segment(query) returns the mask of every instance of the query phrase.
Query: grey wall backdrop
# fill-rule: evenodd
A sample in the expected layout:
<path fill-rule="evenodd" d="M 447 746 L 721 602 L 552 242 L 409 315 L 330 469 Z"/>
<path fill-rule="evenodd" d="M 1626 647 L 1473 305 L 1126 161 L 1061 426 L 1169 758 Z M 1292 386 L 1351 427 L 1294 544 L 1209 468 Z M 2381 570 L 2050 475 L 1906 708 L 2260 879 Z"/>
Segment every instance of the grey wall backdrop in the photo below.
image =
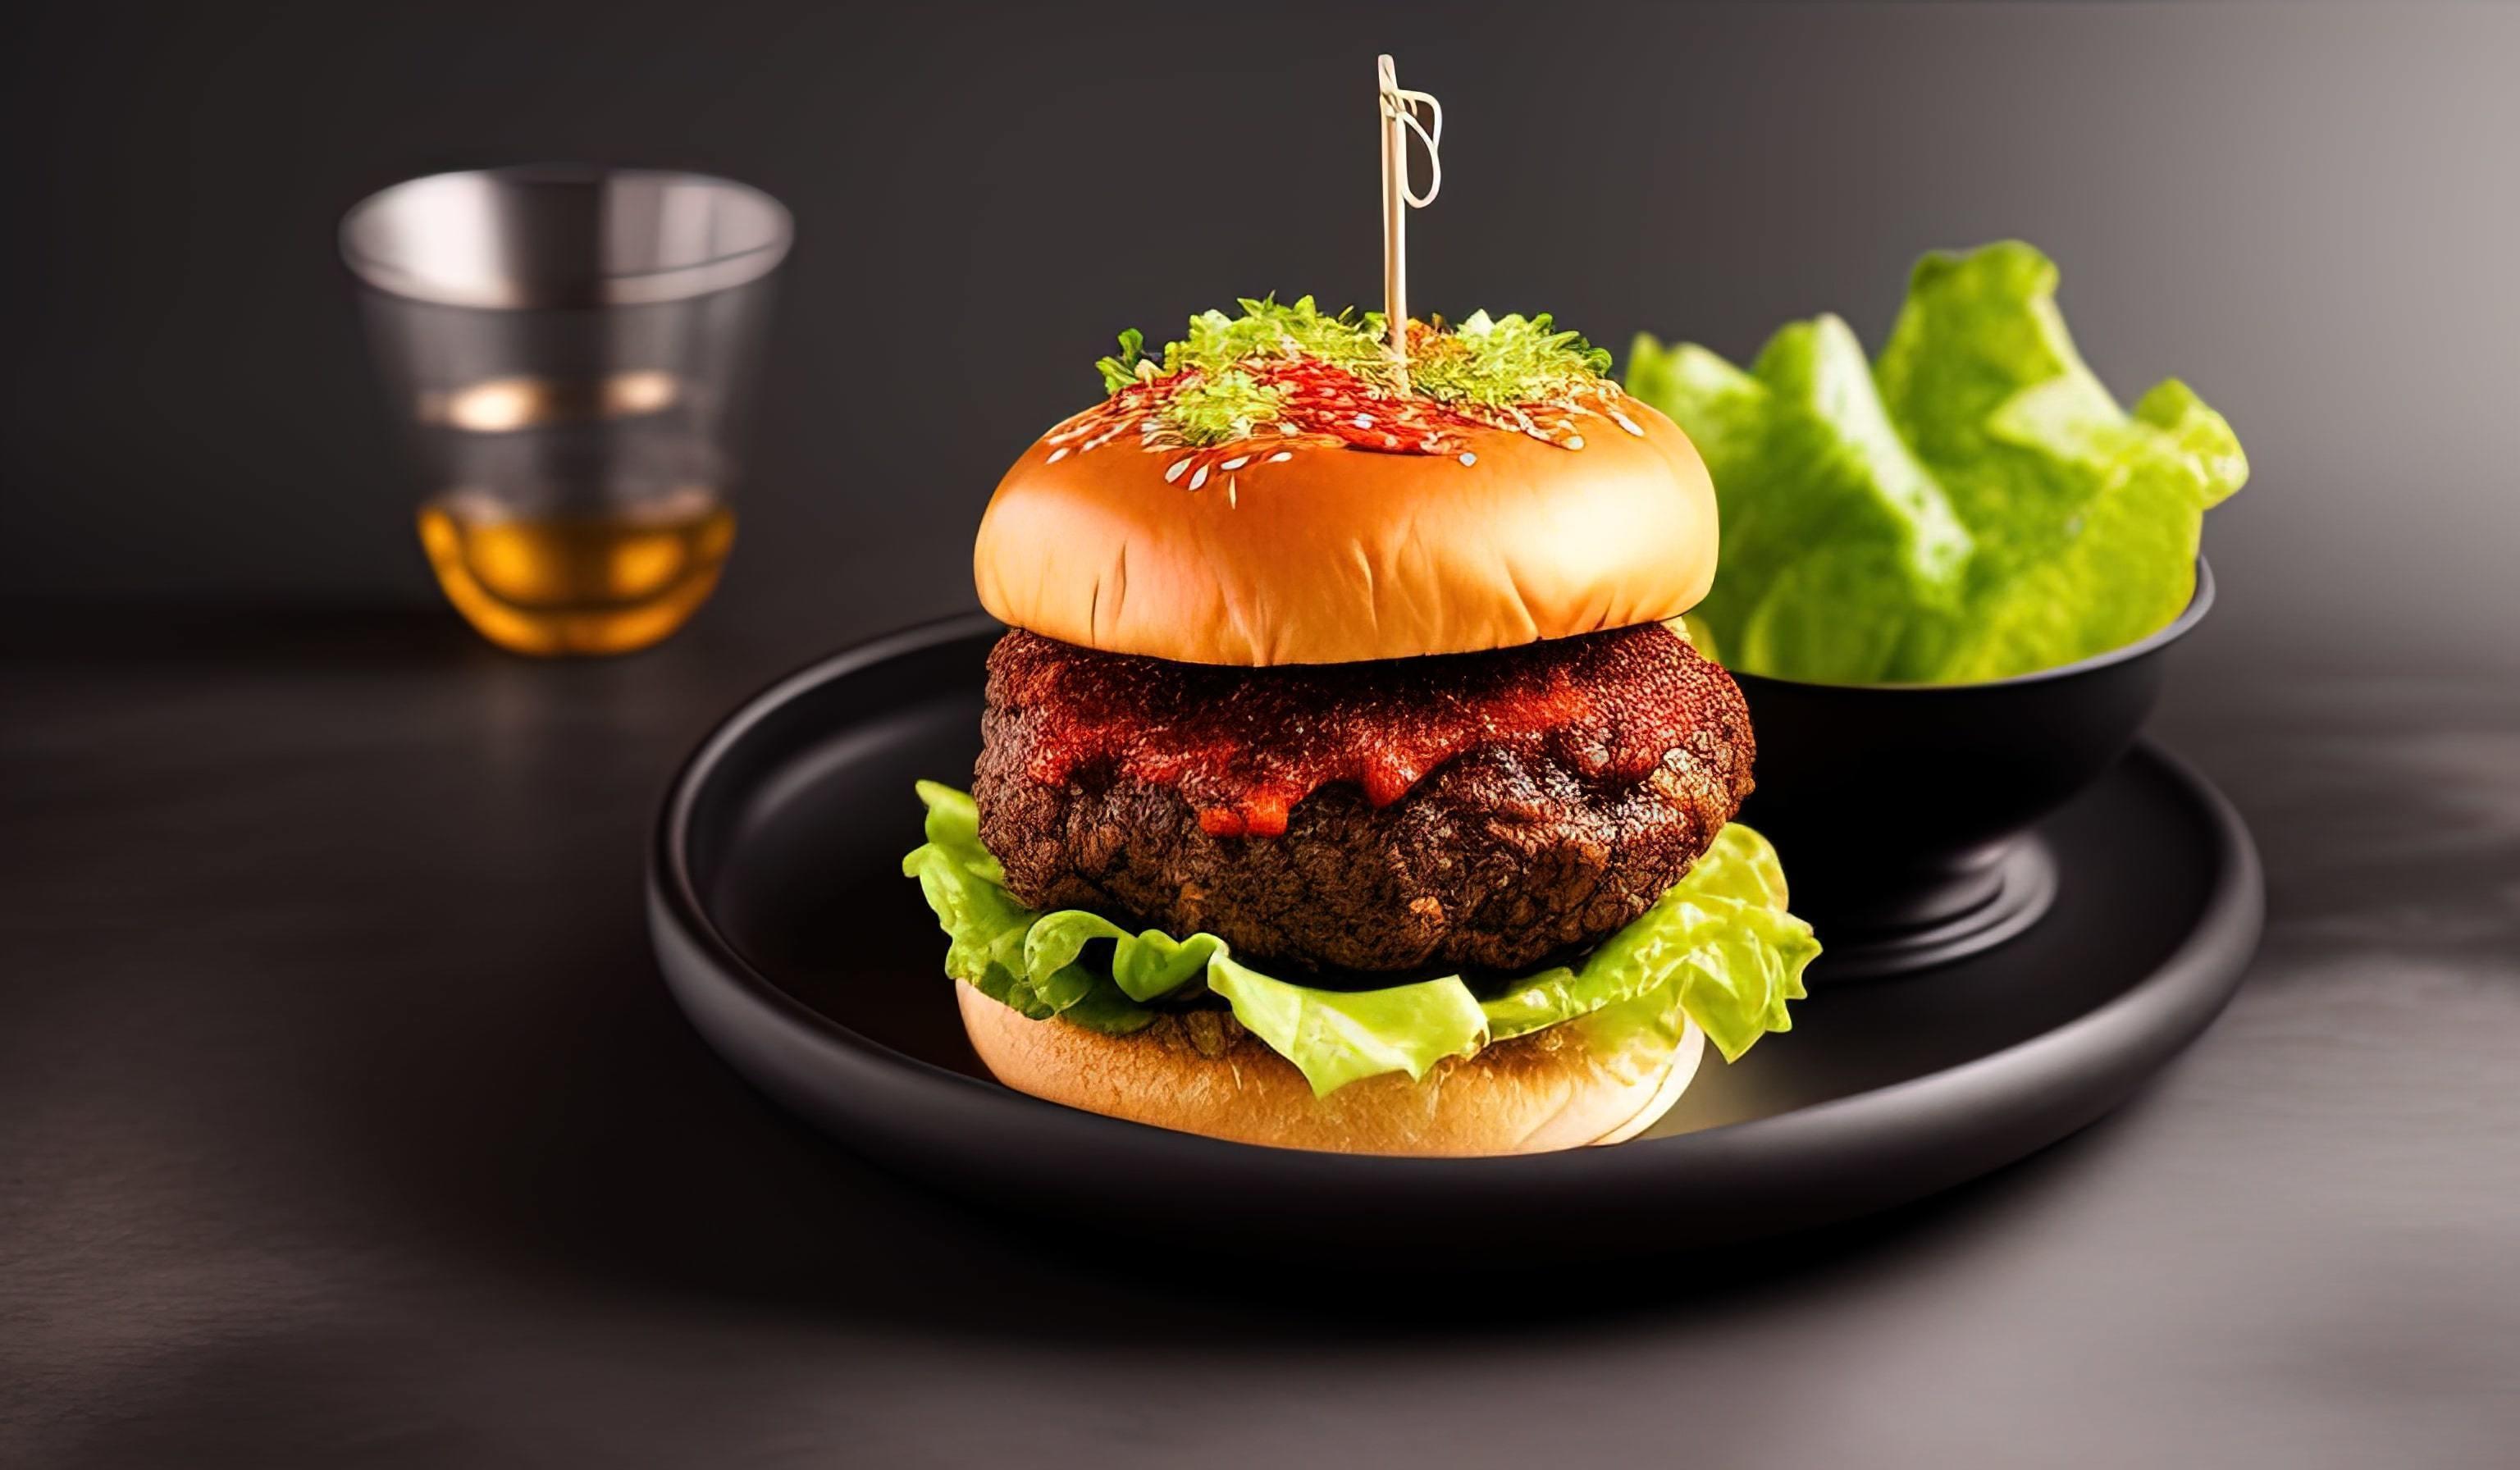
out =
<path fill-rule="evenodd" d="M 558 158 L 705 168 L 765 186 L 797 212 L 762 445 L 731 585 L 708 616 L 831 626 L 834 638 L 968 604 L 968 533 L 1000 468 L 1028 438 L 1095 391 L 1091 362 L 1122 325 L 1164 329 L 1198 307 L 1268 290 L 1369 300 L 1379 288 L 1369 63 L 1383 48 L 1449 108 L 1444 197 L 1413 226 L 1416 299 L 1433 309 L 1544 309 L 1614 345 L 1642 327 L 1747 355 L 1781 319 L 1835 308 L 1877 342 L 1917 251 L 2017 234 L 2061 259 L 2067 311 L 2091 362 L 2127 400 L 2164 374 L 2186 377 L 2240 428 L 2258 477 L 2208 533 L 2228 598 L 2194 659 L 2507 660 L 2520 526 L 2519 11 L 2477 8 L 1676 8 L 1482 7 L 849 9 L 796 4 L 418 5 L 227 6 L 137 19 L 108 7 L 54 8 L 8 48 L 0 103 L 18 161 L 0 246 L 13 295 L 0 423 L 0 590 L 22 595 L 370 604 L 429 599 L 386 423 L 370 390 L 333 224 L 369 189 L 439 167 Z"/>

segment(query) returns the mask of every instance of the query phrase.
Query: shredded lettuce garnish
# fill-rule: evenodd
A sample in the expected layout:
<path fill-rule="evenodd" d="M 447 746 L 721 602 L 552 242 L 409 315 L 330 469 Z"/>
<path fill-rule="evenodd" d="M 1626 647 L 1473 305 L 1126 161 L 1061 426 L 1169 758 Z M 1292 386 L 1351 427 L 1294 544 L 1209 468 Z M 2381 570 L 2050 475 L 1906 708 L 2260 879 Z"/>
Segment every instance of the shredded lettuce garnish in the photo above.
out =
<path fill-rule="evenodd" d="M 1549 315 L 1492 317 L 1483 310 L 1454 325 L 1439 317 L 1412 324 L 1406 382 L 1386 351 L 1384 316 L 1352 308 L 1325 314 L 1309 294 L 1287 305 L 1271 297 L 1240 299 L 1238 317 L 1212 310 L 1191 318 L 1186 335 L 1149 354 L 1143 334 L 1134 329 L 1119 334 L 1119 352 L 1097 363 L 1107 395 L 1151 388 L 1147 406 L 1182 443 L 1199 445 L 1228 442 L 1283 420 L 1288 410 L 1286 391 L 1267 380 L 1290 363 L 1316 364 L 1347 377 L 1347 389 L 1369 398 L 1504 413 L 1524 405 L 1564 405 L 1606 388 L 1611 356 L 1574 332 L 1558 331 Z"/>
<path fill-rule="evenodd" d="M 1572 388 L 1606 375 L 1611 364 L 1609 351 L 1592 346 L 1578 332 L 1557 332 L 1547 313 L 1528 319 L 1516 314 L 1495 319 L 1480 310 L 1451 330 L 1412 334 L 1409 375 L 1413 390 L 1441 402 L 1476 404 L 1493 408 L 1554 400 Z"/>

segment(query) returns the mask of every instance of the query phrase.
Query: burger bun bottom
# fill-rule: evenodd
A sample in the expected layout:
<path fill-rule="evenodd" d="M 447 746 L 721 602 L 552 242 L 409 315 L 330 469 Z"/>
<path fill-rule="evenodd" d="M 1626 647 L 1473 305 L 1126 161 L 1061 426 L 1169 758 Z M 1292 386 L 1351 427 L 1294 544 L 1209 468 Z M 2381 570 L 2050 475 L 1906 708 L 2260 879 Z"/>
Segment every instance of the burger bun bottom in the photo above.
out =
<path fill-rule="evenodd" d="M 1533 1153 L 1628 1140 L 1662 1117 L 1685 1091 L 1699 1064 L 1704 1039 L 1692 1021 L 1665 1071 L 1630 1079 L 1607 1066 L 1566 1027 L 1552 1028 L 1440 1062 L 1419 1081 L 1396 1072 L 1363 1079 L 1318 1098 L 1298 1069 L 1218 1010 L 1168 1013 L 1141 1031 L 1117 1037 L 1058 1021 L 1034 1021 L 965 984 L 956 984 L 961 1013 L 973 1047 L 995 1078 L 1012 1089 L 1067 1106 L 1163 1128 L 1242 1142 L 1296 1149 L 1405 1156 L 1455 1157 Z"/>

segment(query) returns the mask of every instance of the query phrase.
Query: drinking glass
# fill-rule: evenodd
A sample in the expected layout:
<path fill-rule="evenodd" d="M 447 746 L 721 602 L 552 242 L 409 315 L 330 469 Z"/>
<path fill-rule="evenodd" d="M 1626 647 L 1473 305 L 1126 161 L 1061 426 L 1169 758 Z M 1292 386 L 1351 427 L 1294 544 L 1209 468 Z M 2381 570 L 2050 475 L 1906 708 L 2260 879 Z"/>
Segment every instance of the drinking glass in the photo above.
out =
<path fill-rule="evenodd" d="M 417 518 L 422 545 L 447 600 L 491 642 L 528 655 L 613 654 L 647 646 L 674 633 L 711 595 L 733 544 L 742 436 L 754 392 L 770 289 L 793 234 L 788 209 L 762 192 L 724 179 L 668 171 L 539 166 L 439 174 L 393 185 L 357 204 L 340 226 L 342 255 L 358 279 L 378 370 L 412 444 L 422 485 Z"/>

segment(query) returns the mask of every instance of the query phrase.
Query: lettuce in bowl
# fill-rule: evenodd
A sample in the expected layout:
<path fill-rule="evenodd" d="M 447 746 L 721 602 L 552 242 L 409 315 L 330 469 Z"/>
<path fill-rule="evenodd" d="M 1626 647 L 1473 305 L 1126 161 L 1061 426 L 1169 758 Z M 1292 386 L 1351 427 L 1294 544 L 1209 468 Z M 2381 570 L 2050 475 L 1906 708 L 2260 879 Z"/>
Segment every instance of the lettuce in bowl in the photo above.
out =
<path fill-rule="evenodd" d="M 1701 346 L 1637 338 L 1627 372 L 1628 390 L 1671 416 L 1696 442 L 1716 485 L 1723 527 L 1718 577 L 1690 623 L 1705 651 L 1739 671 L 1817 684 L 1958 683 L 2000 679 L 2074 662 L 2138 641 L 2174 620 L 2191 598 L 2203 512 L 2245 483 L 2248 464 L 2228 423 L 2176 379 L 2157 385 L 2127 413 L 2079 358 L 2056 304 L 2057 267 L 2032 245 L 2004 241 L 1963 255 L 1930 254 L 1915 266 L 1907 302 L 1881 353 L 1868 362 L 1855 334 L 1834 315 L 1786 325 L 1745 372 Z"/>

